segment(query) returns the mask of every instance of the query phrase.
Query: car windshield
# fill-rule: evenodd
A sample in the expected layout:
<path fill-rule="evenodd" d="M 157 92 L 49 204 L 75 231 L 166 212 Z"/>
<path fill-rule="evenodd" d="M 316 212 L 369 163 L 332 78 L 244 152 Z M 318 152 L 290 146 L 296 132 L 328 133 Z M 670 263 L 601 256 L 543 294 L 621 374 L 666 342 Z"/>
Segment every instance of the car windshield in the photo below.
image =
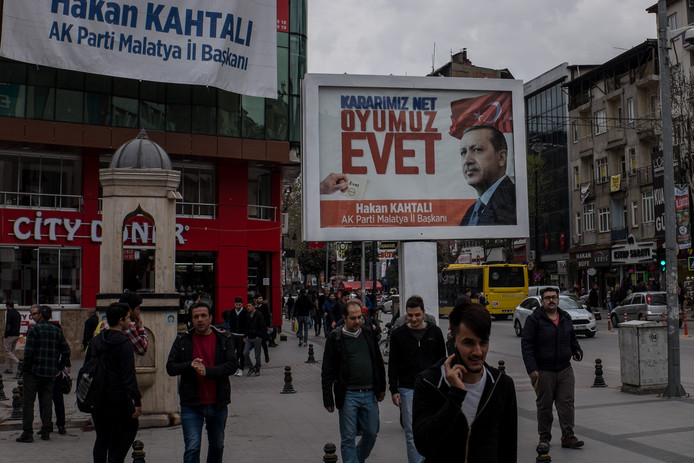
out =
<path fill-rule="evenodd" d="M 563 296 L 560 296 L 559 305 L 559 307 L 565 310 L 572 309 L 583 309 L 583 306 L 572 298 Z"/>

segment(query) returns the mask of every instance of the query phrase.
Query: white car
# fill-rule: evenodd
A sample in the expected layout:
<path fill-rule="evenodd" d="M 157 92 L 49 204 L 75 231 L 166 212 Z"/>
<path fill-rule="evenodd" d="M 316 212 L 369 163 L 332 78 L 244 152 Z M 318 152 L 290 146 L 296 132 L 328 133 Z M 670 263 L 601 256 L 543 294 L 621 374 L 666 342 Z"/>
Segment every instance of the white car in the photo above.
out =
<path fill-rule="evenodd" d="M 578 334 L 583 334 L 587 337 L 594 337 L 597 331 L 595 318 L 593 314 L 573 298 L 565 295 L 559 295 L 559 307 L 570 315 L 572 319 L 574 331 Z M 514 309 L 513 318 L 513 325 L 516 335 L 520 337 L 527 318 L 533 311 L 541 306 L 541 296 L 532 296 L 525 299 Z"/>

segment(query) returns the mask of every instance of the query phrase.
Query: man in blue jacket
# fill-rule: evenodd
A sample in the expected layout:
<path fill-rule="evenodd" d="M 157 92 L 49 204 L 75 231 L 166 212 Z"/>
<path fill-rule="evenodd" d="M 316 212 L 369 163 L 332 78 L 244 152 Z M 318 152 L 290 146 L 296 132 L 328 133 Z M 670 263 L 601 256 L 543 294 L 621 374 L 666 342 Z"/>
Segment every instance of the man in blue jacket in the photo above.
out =
<path fill-rule="evenodd" d="M 532 384 L 536 392 L 536 398 L 539 442 L 550 445 L 552 422 L 552 404 L 556 407 L 562 433 L 561 444 L 563 448 L 581 448 L 585 443 L 576 438 L 573 431 L 575 410 L 574 399 L 575 377 L 570 362 L 572 358 L 576 361 L 582 361 L 583 353 L 577 340 L 570 315 L 558 307 L 559 299 L 557 290 L 547 286 L 541 292 L 542 307 L 537 309 L 527 318 L 523 331 L 521 343 L 523 359 Z"/>
<path fill-rule="evenodd" d="M 224 434 L 231 394 L 231 387 L 229 378 L 238 368 L 230 334 L 219 330 L 212 326 L 212 315 L 210 307 L 204 303 L 198 303 L 191 306 L 190 315 L 194 329 L 177 336 L 169 354 L 166 369 L 169 376 L 181 376 L 179 387 L 182 427 L 185 446 L 184 463 L 200 462 L 201 435 L 203 423 L 206 423 L 208 442 L 208 463 L 221 463 L 224 445 Z"/>

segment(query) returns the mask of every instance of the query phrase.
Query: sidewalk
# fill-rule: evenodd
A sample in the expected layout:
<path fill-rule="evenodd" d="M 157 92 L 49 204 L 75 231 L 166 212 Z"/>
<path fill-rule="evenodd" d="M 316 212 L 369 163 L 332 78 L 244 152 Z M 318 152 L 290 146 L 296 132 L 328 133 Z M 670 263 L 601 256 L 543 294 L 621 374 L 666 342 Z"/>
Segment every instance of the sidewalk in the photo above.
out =
<path fill-rule="evenodd" d="M 259 377 L 232 377 L 232 400 L 226 432 L 225 461 L 322 462 L 324 443 L 333 442 L 339 447 L 338 413 L 330 414 L 323 408 L 320 381 L 320 366 L 325 338 L 310 335 L 318 364 L 307 364 L 308 348 L 300 347 L 286 320 L 284 328 L 289 340 L 270 350 L 270 363 L 263 367 Z M 665 400 L 653 395 L 637 396 L 620 392 L 618 372 L 605 372 L 606 388 L 592 388 L 595 373 L 589 364 L 576 368 L 576 435 L 587 443 L 581 450 L 562 449 L 559 442 L 560 432 L 555 418 L 551 456 L 555 462 L 691 462 L 694 449 L 691 443 L 694 439 L 694 399 Z M 73 395 L 67 395 L 68 434 L 64 436 L 53 433 L 49 442 L 37 440 L 32 444 L 21 444 L 13 442 L 19 434 L 19 421 L 7 421 L 11 410 L 11 400 L 0 402 L 0 441 L 2 445 L 2 461 L 17 463 L 45 463 L 47 456 L 54 461 L 89 462 L 95 434 L 82 429 L 88 416 L 76 410 Z M 502 357 L 506 363 L 506 371 L 516 382 L 519 424 L 518 462 L 535 462 L 537 440 L 534 395 L 523 369 L 520 353 L 502 353 L 491 350 L 488 359 L 493 366 Z M 369 462 L 406 462 L 404 434 L 399 424 L 399 414 L 388 395 L 380 405 L 381 426 L 376 445 Z M 147 462 L 182 461 L 183 441 L 180 426 L 168 428 L 142 429 L 136 438 L 144 441 Z M 284 394 L 284 366 L 292 366 L 294 394 Z M 10 396 L 14 380 L 5 382 L 5 394 Z M 80 366 L 75 362 L 73 376 Z M 689 391 L 693 386 L 688 384 L 684 388 Z"/>

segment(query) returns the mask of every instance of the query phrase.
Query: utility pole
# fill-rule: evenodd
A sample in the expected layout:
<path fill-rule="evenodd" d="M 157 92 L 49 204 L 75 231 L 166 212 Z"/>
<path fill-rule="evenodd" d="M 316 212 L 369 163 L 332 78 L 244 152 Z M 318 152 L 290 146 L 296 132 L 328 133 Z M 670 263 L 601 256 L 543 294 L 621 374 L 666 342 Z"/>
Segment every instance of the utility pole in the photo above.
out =
<path fill-rule="evenodd" d="M 664 171 L 665 226 L 666 262 L 666 285 L 668 309 L 668 384 L 662 396 L 668 398 L 685 396 L 686 394 L 681 384 L 680 359 L 679 324 L 679 311 L 677 293 L 677 253 L 674 183 L 672 110 L 669 56 L 669 41 L 667 27 L 666 0 L 658 0 L 658 8 L 657 12 L 660 86 L 662 126 L 662 139 Z"/>

